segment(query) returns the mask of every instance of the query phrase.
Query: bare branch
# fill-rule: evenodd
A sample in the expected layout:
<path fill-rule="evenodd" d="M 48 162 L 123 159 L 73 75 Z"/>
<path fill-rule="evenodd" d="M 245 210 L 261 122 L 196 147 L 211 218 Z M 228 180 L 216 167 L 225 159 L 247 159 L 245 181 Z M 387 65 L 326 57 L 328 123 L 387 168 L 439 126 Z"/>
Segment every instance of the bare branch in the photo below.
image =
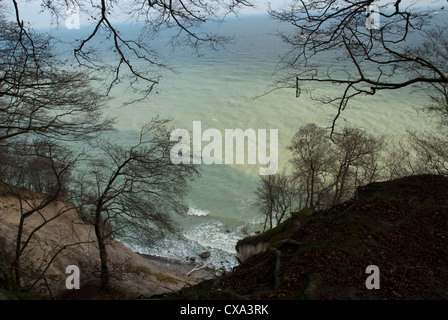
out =
<path fill-rule="evenodd" d="M 439 32 L 437 41 L 427 40 L 431 30 L 442 30 L 447 28 L 436 24 L 445 24 L 442 18 L 432 13 L 433 9 L 417 8 L 411 7 L 403 8 L 401 1 L 393 1 L 393 10 L 385 5 L 379 7 L 378 15 L 382 22 L 374 28 L 367 28 L 366 19 L 373 18 L 365 14 L 374 1 L 318 1 L 296 0 L 287 8 L 280 10 L 270 10 L 270 14 L 276 19 L 293 26 L 293 33 L 282 35 L 283 40 L 291 46 L 291 50 L 283 60 L 284 68 L 290 75 L 277 83 L 276 88 L 294 88 L 298 97 L 307 88 L 307 84 L 325 84 L 344 87 L 341 94 L 333 98 L 321 96 L 317 98 L 310 97 L 321 102 L 335 105 L 337 109 L 331 125 L 332 129 L 330 135 L 334 133 L 337 119 L 353 97 L 364 95 L 373 95 L 383 90 L 398 90 L 406 87 L 417 86 L 425 88 L 429 85 L 437 86 L 448 84 L 448 77 L 446 59 L 440 59 L 440 53 L 445 51 L 446 33 Z M 329 59 L 337 61 L 338 73 L 324 72 L 318 62 Z M 442 9 L 441 15 L 446 14 Z M 439 1 L 441 6 L 443 1 Z"/>

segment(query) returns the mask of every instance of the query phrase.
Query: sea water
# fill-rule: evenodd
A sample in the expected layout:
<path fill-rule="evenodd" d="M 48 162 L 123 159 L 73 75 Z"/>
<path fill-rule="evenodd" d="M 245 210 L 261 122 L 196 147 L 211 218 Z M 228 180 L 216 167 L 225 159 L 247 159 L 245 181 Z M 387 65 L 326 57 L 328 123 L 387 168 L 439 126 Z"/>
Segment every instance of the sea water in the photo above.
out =
<path fill-rule="evenodd" d="M 276 33 L 284 27 L 264 15 L 235 18 L 223 23 L 205 26 L 216 33 L 230 36 L 234 39 L 217 51 L 202 49 L 199 55 L 192 49 L 177 47 L 173 49 L 160 38 L 155 42 L 159 53 L 174 72 L 167 71 L 147 100 L 123 107 L 123 102 L 135 100 L 131 92 L 121 91 L 111 103 L 108 112 L 117 118 L 116 129 L 113 140 L 127 144 L 130 136 L 137 132 L 142 124 L 157 116 L 172 119 L 171 126 L 192 131 L 193 121 L 201 121 L 203 129 L 214 128 L 222 132 L 226 129 L 278 129 L 279 138 L 279 169 L 288 164 L 289 155 L 287 148 L 294 134 L 300 126 L 312 122 L 328 128 L 335 113 L 335 108 L 319 105 L 304 94 L 297 100 L 294 89 L 287 89 L 270 91 L 279 74 L 279 61 L 289 48 Z M 201 177 L 190 184 L 185 201 L 189 208 L 184 214 L 175 218 L 182 230 L 181 236 L 168 236 L 152 244 L 139 245 L 122 240 L 133 249 L 143 253 L 156 255 L 182 261 L 189 261 L 189 257 L 196 257 L 197 261 L 218 268 L 230 268 L 237 264 L 235 246 L 238 240 L 262 229 L 263 218 L 257 209 L 255 194 L 259 181 L 259 166 L 246 164 L 240 165 L 213 164 L 200 166 Z M 429 103 L 426 94 L 405 90 L 382 93 L 353 101 L 348 109 L 342 114 L 339 124 L 354 126 L 375 134 L 401 136 L 410 128 L 425 130 L 431 126 L 431 122 L 421 117 L 415 109 Z M 330 55 L 319 63 L 324 68 L 338 64 Z M 203 261 L 197 256 L 204 251 L 211 251 L 211 257 Z M 337 94 L 341 88 L 330 86 L 328 94 Z"/>

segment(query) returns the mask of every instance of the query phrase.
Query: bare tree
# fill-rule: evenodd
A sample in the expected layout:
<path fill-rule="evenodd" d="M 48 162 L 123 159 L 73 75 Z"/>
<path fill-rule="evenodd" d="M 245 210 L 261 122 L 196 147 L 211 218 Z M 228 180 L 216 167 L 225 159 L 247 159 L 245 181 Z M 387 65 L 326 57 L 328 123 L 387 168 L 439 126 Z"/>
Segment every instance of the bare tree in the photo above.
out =
<path fill-rule="evenodd" d="M 85 72 L 68 70 L 63 63 L 54 56 L 51 47 L 51 40 L 39 34 L 29 32 L 25 33 L 15 25 L 6 21 L 2 13 L 0 17 L 0 88 L 0 142 L 29 133 L 49 138 L 64 140 L 85 140 L 99 132 L 109 128 L 111 124 L 111 120 L 102 117 L 103 97 L 91 88 L 91 79 Z"/>
<path fill-rule="evenodd" d="M 71 170 L 76 163 L 71 151 L 66 148 L 48 139 L 40 139 L 32 140 L 16 141 L 13 145 L 1 147 L 2 155 L 0 158 L 0 171 L 1 183 L 40 194 L 51 195 L 55 194 L 59 197 L 66 196 L 68 191 L 68 186 L 70 178 Z"/>
<path fill-rule="evenodd" d="M 36 140 L 32 144 L 28 142 L 18 145 L 2 157 L 0 173 L 0 187 L 16 198 L 19 204 L 19 217 L 14 260 L 12 264 L 16 285 L 21 285 L 21 256 L 27 248 L 35 233 L 44 226 L 59 217 L 73 207 L 69 206 L 51 217 L 47 217 L 42 214 L 43 210 L 56 201 L 66 195 L 70 173 L 77 160 L 63 147 L 49 140 Z M 35 216 L 42 217 L 42 222 L 32 229 L 25 232 L 25 225 L 28 219 Z"/>
<path fill-rule="evenodd" d="M 41 4 L 42 9 L 52 14 L 57 24 L 66 19 L 66 10 L 76 8 L 88 17 L 92 24 L 92 31 L 84 37 L 79 39 L 73 48 L 74 57 L 78 64 L 89 68 L 93 71 L 98 71 L 102 74 L 108 73 L 109 81 L 107 93 L 116 85 L 124 80 L 129 83 L 128 90 L 132 90 L 142 95 L 142 99 L 148 96 L 160 79 L 160 68 L 166 67 L 156 49 L 152 46 L 152 42 L 160 32 L 168 29 L 173 30 L 171 42 L 176 43 L 182 42 L 195 48 L 205 45 L 210 45 L 213 49 L 226 38 L 217 35 L 207 33 L 198 27 L 208 21 L 219 21 L 228 14 L 237 13 L 239 8 L 243 6 L 251 6 L 250 1 L 246 0 L 216 0 L 206 1 L 184 0 L 157 0 L 153 1 L 133 0 L 120 2 L 111 0 L 103 0 L 96 2 L 80 0 L 54 1 L 35 0 Z M 23 22 L 21 2 L 12 0 L 14 10 L 15 22 L 23 34 L 32 39 L 32 35 L 27 30 Z M 140 29 L 140 34 L 125 35 L 120 25 L 113 20 L 118 15 L 125 18 L 129 22 L 138 22 L 133 26 Z M 105 61 L 103 52 L 99 53 L 98 49 L 105 50 L 113 57 L 111 64 Z"/>
<path fill-rule="evenodd" d="M 328 137 L 327 130 L 314 124 L 307 124 L 299 129 L 293 138 L 289 148 L 292 152 L 293 178 L 295 180 L 296 192 L 304 198 L 303 207 L 308 207 L 319 209 L 338 204 L 352 197 L 357 187 L 377 180 L 382 176 L 381 153 L 384 147 L 384 139 L 380 137 L 374 137 L 359 129 L 344 127 L 342 132 L 335 134 L 332 140 Z"/>
<path fill-rule="evenodd" d="M 260 176 L 260 185 L 257 189 L 256 193 L 256 205 L 259 209 L 265 218 L 263 230 L 266 230 L 269 223 L 269 228 L 272 228 L 282 222 L 288 213 L 292 212 L 300 207 L 298 194 L 292 179 L 283 171 L 282 173 Z"/>
<path fill-rule="evenodd" d="M 415 163 L 418 163 L 421 169 L 419 170 L 425 173 L 431 173 L 435 174 L 448 175 L 448 156 L 447 152 L 448 144 L 448 139 L 446 131 L 444 132 L 433 132 L 429 133 L 413 132 L 409 132 L 409 139 L 416 156 Z"/>
<path fill-rule="evenodd" d="M 291 162 L 293 166 L 293 176 L 299 185 L 304 186 L 298 188 L 305 191 L 305 195 L 304 206 L 318 209 L 322 199 L 328 191 L 328 183 L 330 176 L 330 171 L 336 160 L 335 155 L 332 151 L 333 145 L 326 135 L 326 130 L 314 124 L 307 124 L 299 129 L 292 139 L 289 149 L 292 153 Z"/>
<path fill-rule="evenodd" d="M 309 92 L 312 98 L 324 103 L 336 106 L 336 114 L 333 119 L 331 135 L 333 134 L 337 120 L 352 98 L 364 95 L 373 95 L 384 90 L 395 90 L 411 86 L 425 88 L 429 85 L 439 86 L 448 84 L 448 76 L 445 57 L 440 54 L 446 47 L 446 24 L 443 18 L 439 19 L 434 11 L 439 10 L 444 14 L 445 1 L 434 1 L 433 5 L 438 7 L 429 8 L 419 7 L 415 1 L 407 7 L 399 0 L 377 5 L 373 0 L 346 1 L 340 0 L 323 1 L 293 0 L 287 8 L 280 10 L 270 10 L 270 14 L 276 19 L 291 25 L 296 29 L 290 34 L 283 33 L 282 37 L 291 47 L 290 53 L 284 58 L 285 65 L 288 75 L 277 83 L 278 87 L 295 88 L 298 97 L 304 91 Z M 329 96 L 326 90 L 327 86 L 341 87 L 340 94 Z M 438 37 L 431 42 L 427 40 L 429 34 L 438 32 Z M 380 23 L 368 24 L 376 14 Z M 322 93 L 312 94 L 315 88 L 324 88 Z"/>
<path fill-rule="evenodd" d="M 69 155 L 63 149 L 54 154 L 54 140 L 86 141 L 111 128 L 112 120 L 103 118 L 102 111 L 106 99 L 102 92 L 93 89 L 92 81 L 110 81 L 105 94 L 125 79 L 131 89 L 147 97 L 159 80 L 159 69 L 165 67 L 151 43 L 158 33 L 167 29 L 177 30 L 170 41 L 184 41 L 195 48 L 207 43 L 214 48 L 225 38 L 199 31 L 199 25 L 211 20 L 220 20 L 225 14 L 236 12 L 239 6 L 250 5 L 244 0 L 220 0 L 204 1 L 184 0 L 130 1 L 123 5 L 111 0 L 104 0 L 97 2 L 72 0 L 59 2 L 55 1 L 36 0 L 44 10 L 50 10 L 58 22 L 63 19 L 66 9 L 75 6 L 90 16 L 93 22 L 92 32 L 77 42 L 73 48 L 75 63 L 55 57 L 54 40 L 27 27 L 21 8 L 27 1 L 10 0 L 13 9 L 10 22 L 2 6 L 0 18 L 0 147 L 5 153 L 0 154 L 0 161 L 10 164 L 2 168 L 2 184 L 16 191 L 21 187 L 44 193 L 44 197 L 37 204 L 18 194 L 22 208 L 17 240 L 15 270 L 20 270 L 20 259 L 29 237 L 23 234 L 23 226 L 29 217 L 41 214 L 41 210 L 57 199 L 72 182 L 65 184 L 65 178 L 73 164 L 68 158 L 60 163 L 55 159 Z M 167 121 L 155 120 L 142 129 L 138 142 L 129 148 L 106 142 L 97 144 L 100 158 L 92 159 L 88 166 L 92 169 L 72 184 L 76 187 L 67 191 L 76 193 L 76 201 L 82 213 L 92 216 L 100 251 L 102 278 L 104 286 L 108 280 L 106 240 L 113 236 L 150 236 L 162 230 L 176 230 L 170 213 L 185 211 L 180 197 L 186 192 L 186 182 L 198 172 L 193 166 L 171 164 L 169 148 L 173 145 L 164 126 Z M 144 24 L 140 38 L 135 35 L 125 36 L 113 19 L 114 10 Z M 27 160 L 13 164 L 14 156 L 10 148 L 30 151 L 37 136 L 47 140 L 51 156 L 46 153 L 35 154 Z M 104 58 L 104 47 L 114 58 L 111 65 Z M 16 281 L 20 284 L 20 271 L 16 271 Z M 95 71 L 97 76 L 90 77 Z"/>
<path fill-rule="evenodd" d="M 425 32 L 425 39 L 419 50 L 421 55 L 433 59 L 441 70 L 448 70 L 448 24 L 446 23 L 442 25 L 438 25 L 431 29 Z M 428 92 L 430 99 L 430 103 L 422 108 L 431 115 L 434 115 L 440 118 L 440 125 L 445 128 L 447 127 L 448 123 L 448 82 L 436 82 L 428 84 Z"/>
<path fill-rule="evenodd" d="M 106 243 L 108 239 L 112 237 L 137 239 L 144 242 L 153 239 L 163 231 L 176 232 L 176 226 L 171 216 L 172 214 L 186 212 L 186 208 L 182 201 L 182 197 L 186 194 L 188 181 L 199 173 L 193 165 L 188 164 L 172 164 L 170 157 L 170 151 L 174 143 L 170 139 L 166 125 L 169 121 L 156 118 L 143 127 L 135 144 L 128 146 L 117 145 L 106 141 L 100 142 L 96 145 L 98 151 L 94 158 L 89 161 L 87 172 L 82 172 L 82 176 L 77 183 L 78 196 L 77 201 L 82 212 L 92 218 L 100 252 L 102 286 L 108 285 L 109 277 Z"/>
<path fill-rule="evenodd" d="M 428 173 L 448 175 L 448 156 L 447 152 L 448 142 L 448 83 L 428 83 L 427 90 L 430 100 L 428 105 L 423 106 L 423 111 L 427 113 L 436 124 L 430 129 L 423 132 L 415 129 L 409 131 L 408 140 L 408 144 L 414 156 L 412 170 L 421 173 Z M 447 26 L 446 22 L 443 26 L 437 26 L 425 32 L 425 40 L 420 48 L 421 56 L 430 57 L 435 61 L 441 70 L 448 70 L 448 33 Z"/>
<path fill-rule="evenodd" d="M 333 174 L 333 185 L 334 185 L 332 205 L 335 205 L 353 196 L 353 192 L 359 186 L 367 184 L 377 180 L 380 176 L 379 168 L 380 154 L 384 144 L 384 140 L 370 135 L 359 129 L 345 127 L 340 134 L 336 134 L 334 138 L 336 148 L 333 149 L 336 154 L 336 164 Z"/>
<path fill-rule="evenodd" d="M 382 175 L 383 179 L 388 180 L 395 179 L 407 176 L 428 173 L 429 172 L 421 156 L 419 156 L 414 142 L 412 138 L 412 133 L 401 137 L 389 137 L 386 141 L 384 152 L 382 159 L 384 170 L 382 170 Z"/>
<path fill-rule="evenodd" d="M 16 24 L 6 21 L 4 10 L 0 14 L 0 116 L 0 186 L 10 194 L 16 197 L 19 203 L 18 220 L 14 260 L 12 265 L 16 284 L 20 286 L 22 275 L 22 257 L 35 235 L 42 227 L 58 218 L 68 210 L 62 210 L 50 218 L 41 213 L 52 204 L 64 197 L 69 200 L 68 190 L 71 171 L 81 153 L 74 157 L 67 147 L 61 145 L 59 141 L 85 141 L 97 136 L 100 132 L 110 129 L 112 120 L 103 118 L 102 113 L 104 98 L 90 87 L 92 79 L 83 71 L 70 69 L 54 55 L 51 39 L 41 34 L 26 30 L 23 24 Z M 26 222 L 39 216 L 43 222 L 32 229 L 25 228 Z"/>

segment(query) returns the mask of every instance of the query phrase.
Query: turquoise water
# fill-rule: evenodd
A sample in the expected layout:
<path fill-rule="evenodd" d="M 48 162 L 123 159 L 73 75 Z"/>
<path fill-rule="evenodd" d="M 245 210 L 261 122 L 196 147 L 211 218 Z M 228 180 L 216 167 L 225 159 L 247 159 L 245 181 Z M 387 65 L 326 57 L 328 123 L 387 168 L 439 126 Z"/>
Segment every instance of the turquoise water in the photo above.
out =
<path fill-rule="evenodd" d="M 286 148 L 294 134 L 301 125 L 313 122 L 326 127 L 330 125 L 335 109 L 318 105 L 305 95 L 296 100 L 294 90 L 279 90 L 265 95 L 278 75 L 273 75 L 280 58 L 288 49 L 276 34 L 279 28 L 277 23 L 264 16 L 235 19 L 220 25 L 207 26 L 223 34 L 234 35 L 234 40 L 218 51 L 204 50 L 199 57 L 191 49 L 177 48 L 172 52 L 169 46 L 158 49 L 176 73 L 164 72 L 164 76 L 154 94 L 146 101 L 123 107 L 121 103 L 134 99 L 131 94 L 124 92 L 114 93 L 117 97 L 111 104 L 109 112 L 117 118 L 118 135 L 116 139 L 125 143 L 129 133 L 137 131 L 141 125 L 157 115 L 172 119 L 172 127 L 187 129 L 191 134 L 193 121 L 201 121 L 203 130 L 214 128 L 223 133 L 225 129 L 279 129 L 279 168 L 288 163 L 289 155 Z M 208 262 L 213 265 L 231 267 L 237 263 L 234 258 L 236 241 L 246 235 L 261 229 L 262 218 L 254 206 L 254 195 L 259 178 L 257 165 L 202 165 L 202 177 L 192 183 L 186 200 L 190 208 L 184 215 L 176 218 L 183 230 L 183 238 L 168 237 L 152 247 L 133 246 L 138 251 L 182 260 L 206 250 L 212 251 L 212 256 Z M 392 136 L 402 136 L 408 128 L 419 128 L 423 130 L 432 126 L 429 121 L 420 117 L 414 108 L 427 103 L 427 95 L 404 91 L 384 93 L 354 101 L 341 118 L 339 124 L 356 126 L 373 133 Z M 337 63 L 330 57 L 319 62 L 321 67 L 327 67 Z M 328 94 L 337 93 L 338 88 L 326 88 Z"/>

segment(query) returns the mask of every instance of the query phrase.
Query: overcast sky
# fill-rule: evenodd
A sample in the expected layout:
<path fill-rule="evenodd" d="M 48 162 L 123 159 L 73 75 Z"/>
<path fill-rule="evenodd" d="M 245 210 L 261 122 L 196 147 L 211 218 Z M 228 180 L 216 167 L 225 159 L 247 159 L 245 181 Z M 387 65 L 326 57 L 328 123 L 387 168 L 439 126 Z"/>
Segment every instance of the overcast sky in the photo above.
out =
<path fill-rule="evenodd" d="M 42 12 L 40 5 L 41 1 L 34 1 L 29 3 L 24 1 L 18 1 L 21 12 L 21 18 L 27 23 L 31 23 L 32 26 L 38 28 L 47 28 L 51 26 L 51 15 L 47 12 Z M 284 6 L 284 5 L 292 2 L 292 0 L 253 0 L 254 7 L 250 8 L 243 8 L 240 12 L 241 15 L 257 14 L 261 14 L 265 13 L 268 6 L 267 4 L 270 3 L 272 8 L 279 8 Z M 448 4 L 448 2 L 444 0 L 402 0 L 403 5 L 413 4 L 424 5 L 433 5 L 435 4 L 439 5 Z M 90 24 L 86 16 L 81 15 L 80 19 L 81 25 Z M 393 0 L 379 0 L 374 3 L 389 3 Z M 11 1 L 3 2 L 8 5 Z M 61 21 L 62 25 L 65 21 Z"/>

